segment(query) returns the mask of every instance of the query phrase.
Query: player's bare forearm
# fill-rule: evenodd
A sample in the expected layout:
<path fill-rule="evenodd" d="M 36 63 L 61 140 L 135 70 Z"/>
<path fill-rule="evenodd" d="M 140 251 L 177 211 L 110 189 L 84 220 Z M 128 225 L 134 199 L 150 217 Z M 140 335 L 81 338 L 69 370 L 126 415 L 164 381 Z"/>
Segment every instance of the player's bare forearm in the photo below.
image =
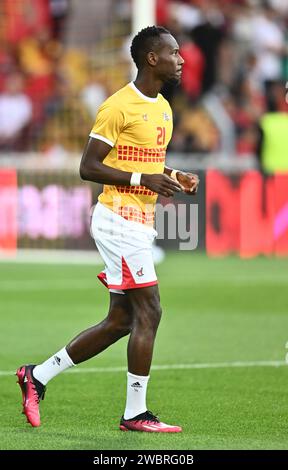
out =
<path fill-rule="evenodd" d="M 98 139 L 90 138 L 84 150 L 80 165 L 80 177 L 85 180 L 102 184 L 115 185 L 130 185 L 131 173 L 113 168 L 103 163 L 104 160 L 111 150 L 111 146 L 104 142 Z"/>
<path fill-rule="evenodd" d="M 130 185 L 130 181 L 132 173 L 116 169 L 102 163 L 96 160 L 88 165 L 80 165 L 80 175 L 83 180 L 85 180 L 102 184 L 113 185 Z"/>
<path fill-rule="evenodd" d="M 82 179 L 103 184 L 114 185 L 114 186 L 121 185 L 129 186 L 132 174 L 133 173 L 118 170 L 95 160 L 88 166 L 80 165 L 80 174 Z M 164 174 L 142 174 L 140 184 L 157 193 L 166 197 L 173 196 L 174 192 L 177 192 L 181 191 L 181 185 L 166 175 Z"/>
<path fill-rule="evenodd" d="M 119 170 L 110 167 L 96 160 L 89 168 L 80 166 L 80 174 L 82 179 L 94 182 L 117 186 L 118 185 L 130 185 L 132 173 Z M 181 185 L 166 175 L 164 174 L 142 174 L 140 184 L 157 193 L 166 197 L 173 196 L 174 192 L 178 192 L 181 191 Z"/>
<path fill-rule="evenodd" d="M 101 140 L 90 138 L 84 151 L 80 166 L 80 175 L 82 179 L 98 183 L 117 186 L 118 185 L 130 186 L 130 184 L 132 173 L 116 169 L 102 163 L 111 150 L 111 146 Z M 157 193 L 166 197 L 173 196 L 174 192 L 179 192 L 182 188 L 180 184 L 165 173 L 155 174 L 146 174 L 142 173 L 140 184 Z"/>

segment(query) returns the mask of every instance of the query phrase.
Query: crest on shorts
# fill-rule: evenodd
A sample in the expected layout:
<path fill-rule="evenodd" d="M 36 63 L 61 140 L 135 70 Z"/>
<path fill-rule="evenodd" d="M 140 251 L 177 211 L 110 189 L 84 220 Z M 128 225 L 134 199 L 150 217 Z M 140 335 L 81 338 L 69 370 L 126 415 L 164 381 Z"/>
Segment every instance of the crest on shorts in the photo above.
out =
<path fill-rule="evenodd" d="M 163 113 L 163 120 L 165 121 L 169 121 L 170 119 L 170 117 L 168 113 L 164 112 Z"/>
<path fill-rule="evenodd" d="M 136 273 L 138 277 L 142 277 L 144 275 L 143 271 L 143 267 L 141 267 Z"/>

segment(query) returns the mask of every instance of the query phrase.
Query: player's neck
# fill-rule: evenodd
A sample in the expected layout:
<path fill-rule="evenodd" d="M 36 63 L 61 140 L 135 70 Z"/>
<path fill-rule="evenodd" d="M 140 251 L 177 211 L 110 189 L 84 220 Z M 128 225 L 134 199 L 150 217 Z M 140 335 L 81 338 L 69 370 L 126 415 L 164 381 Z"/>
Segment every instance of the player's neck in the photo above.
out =
<path fill-rule="evenodd" d="M 162 81 L 158 80 L 157 81 L 152 77 L 148 75 L 143 74 L 139 75 L 139 73 L 134 81 L 134 83 L 138 90 L 146 96 L 152 98 L 156 98 L 162 87 Z"/>

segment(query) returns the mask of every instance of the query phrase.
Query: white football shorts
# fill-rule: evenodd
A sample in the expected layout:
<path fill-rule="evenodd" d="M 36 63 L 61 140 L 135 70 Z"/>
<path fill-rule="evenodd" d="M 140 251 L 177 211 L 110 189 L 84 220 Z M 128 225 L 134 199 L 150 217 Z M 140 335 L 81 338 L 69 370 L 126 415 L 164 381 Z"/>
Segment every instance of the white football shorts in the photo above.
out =
<path fill-rule="evenodd" d="M 123 294 L 126 289 L 142 288 L 158 284 L 157 277 L 155 271 L 152 253 L 152 244 L 157 234 L 156 230 L 152 227 L 146 226 L 139 223 L 127 220 L 98 202 L 93 212 L 91 224 L 91 231 L 97 247 L 105 265 L 105 270 L 98 275 L 99 280 L 112 292 Z"/>

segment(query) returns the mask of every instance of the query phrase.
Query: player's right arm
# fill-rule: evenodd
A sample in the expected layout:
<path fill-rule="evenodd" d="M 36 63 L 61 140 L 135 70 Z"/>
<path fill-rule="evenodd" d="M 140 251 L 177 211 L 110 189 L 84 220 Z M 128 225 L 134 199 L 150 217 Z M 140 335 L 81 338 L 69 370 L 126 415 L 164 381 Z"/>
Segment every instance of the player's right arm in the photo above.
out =
<path fill-rule="evenodd" d="M 116 169 L 104 164 L 103 161 L 110 151 L 111 150 L 111 146 L 105 142 L 96 138 L 90 137 L 83 154 L 80 166 L 80 175 L 82 179 L 103 184 L 114 185 L 129 186 L 132 174 L 132 173 Z M 166 197 L 173 196 L 174 192 L 180 192 L 181 188 L 180 184 L 165 174 L 142 174 L 141 179 L 141 185 L 145 186 L 151 190 Z"/>

